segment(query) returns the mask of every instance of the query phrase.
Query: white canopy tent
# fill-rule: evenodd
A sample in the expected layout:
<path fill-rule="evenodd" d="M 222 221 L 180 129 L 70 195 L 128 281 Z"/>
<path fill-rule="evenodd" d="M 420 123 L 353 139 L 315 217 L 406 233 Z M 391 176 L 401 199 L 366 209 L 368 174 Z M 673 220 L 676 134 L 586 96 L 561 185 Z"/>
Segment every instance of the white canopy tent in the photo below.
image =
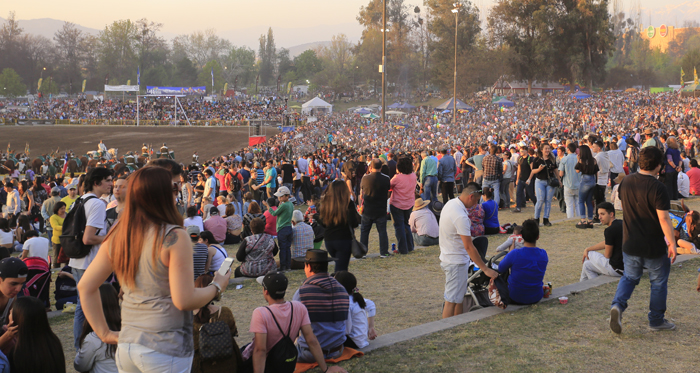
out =
<path fill-rule="evenodd" d="M 313 110 L 316 112 L 320 112 L 328 114 L 332 113 L 332 105 L 328 103 L 320 98 L 316 97 L 308 101 L 302 105 L 302 114 L 309 114 Z"/>

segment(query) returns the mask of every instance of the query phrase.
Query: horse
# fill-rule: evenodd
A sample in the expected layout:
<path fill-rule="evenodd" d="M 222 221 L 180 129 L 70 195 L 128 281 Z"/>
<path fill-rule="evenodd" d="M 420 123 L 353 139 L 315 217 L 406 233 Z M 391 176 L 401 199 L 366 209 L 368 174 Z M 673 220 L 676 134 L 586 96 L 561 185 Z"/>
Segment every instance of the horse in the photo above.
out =
<path fill-rule="evenodd" d="M 2 164 L 0 166 L 0 174 L 4 175 L 5 174 L 9 174 L 13 172 L 15 168 L 15 162 L 11 160 L 7 160 Z"/>
<path fill-rule="evenodd" d="M 85 156 L 79 158 L 80 162 L 79 166 L 80 170 L 80 172 L 85 172 L 87 169 L 87 167 L 89 159 Z"/>
<path fill-rule="evenodd" d="M 110 148 L 107 152 L 107 153 L 103 155 L 105 159 L 106 160 L 110 160 L 115 159 L 115 161 L 118 157 L 118 148 Z"/>
<path fill-rule="evenodd" d="M 95 168 L 100 161 L 97 159 L 92 159 L 86 162 L 86 164 L 87 166 L 85 170 L 86 172 L 91 169 Z"/>
<path fill-rule="evenodd" d="M 70 172 L 75 173 L 80 172 L 81 167 L 78 164 L 79 160 L 75 158 L 73 159 L 69 159 L 67 169 L 66 167 L 67 172 Z"/>
<path fill-rule="evenodd" d="M 33 170 L 36 174 L 40 174 L 41 172 L 41 168 L 44 162 L 42 159 L 38 158 L 35 159 L 30 162 L 32 163 L 28 163 L 27 166 Z"/>

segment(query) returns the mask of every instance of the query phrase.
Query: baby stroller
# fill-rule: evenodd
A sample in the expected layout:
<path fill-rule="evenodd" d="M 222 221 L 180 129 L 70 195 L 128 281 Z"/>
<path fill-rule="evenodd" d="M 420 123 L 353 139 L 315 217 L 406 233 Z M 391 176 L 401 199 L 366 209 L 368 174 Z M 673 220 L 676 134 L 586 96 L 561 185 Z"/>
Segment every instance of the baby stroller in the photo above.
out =
<path fill-rule="evenodd" d="M 27 280 L 20 292 L 20 296 L 30 296 L 38 298 L 44 303 L 46 308 L 50 308 L 49 293 L 51 278 L 50 266 L 48 260 L 38 257 L 30 257 L 23 260 L 28 268 Z"/>
<path fill-rule="evenodd" d="M 489 290 L 490 278 L 484 273 L 483 269 L 476 267 L 474 263 L 470 263 L 468 270 L 469 278 L 467 292 L 463 304 L 464 313 L 495 305 L 489 300 Z M 482 259 L 490 269 L 498 270 L 498 264 L 507 253 L 506 251 L 498 253 L 487 260 L 486 255 L 488 244 L 488 238 L 481 236 L 473 239 L 473 243 L 480 255 Z"/>

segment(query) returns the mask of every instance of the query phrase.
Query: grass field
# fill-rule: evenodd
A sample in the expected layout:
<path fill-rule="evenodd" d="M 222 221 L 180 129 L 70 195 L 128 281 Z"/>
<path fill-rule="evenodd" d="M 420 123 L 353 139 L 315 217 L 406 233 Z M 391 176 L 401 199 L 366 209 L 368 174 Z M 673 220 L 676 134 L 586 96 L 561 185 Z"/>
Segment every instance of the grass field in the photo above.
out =
<path fill-rule="evenodd" d="M 352 372 L 382 372 L 413 371 L 417 372 L 514 371 L 599 371 L 607 368 L 615 359 L 612 371 L 630 371 L 642 366 L 657 371 L 665 367 L 671 371 L 690 371 L 698 361 L 693 348 L 700 325 L 694 312 L 700 305 L 700 296 L 694 291 L 699 259 L 673 267 L 669 287 L 668 316 L 676 320 L 680 329 L 675 332 L 655 334 L 646 331 L 646 309 L 648 301 L 648 279 L 644 278 L 630 302 L 630 309 L 625 313 L 623 336 L 612 335 L 607 328 L 608 309 L 617 284 L 609 284 L 572 296 L 567 306 L 549 302 L 484 320 L 372 352 L 363 357 L 341 364 Z M 357 275 L 360 292 L 377 304 L 376 329 L 379 336 L 440 319 L 445 277 L 439 265 L 439 247 L 420 248 L 408 255 L 358 260 L 350 262 L 350 271 Z M 577 282 L 580 275 L 583 248 L 603 240 L 603 226 L 585 230 L 576 229 L 573 220 L 542 228 L 538 246 L 548 251 L 549 261 L 545 282 L 550 281 L 557 287 Z M 232 309 L 239 329 L 238 346 L 249 343 L 252 337 L 248 329 L 253 308 L 265 305 L 261 287 L 253 279 L 245 281 L 241 290 L 230 285 L 220 304 Z M 61 338 L 70 367 L 75 353 L 72 347 L 72 314 L 50 320 L 55 332 Z M 505 210 L 499 213 L 500 223 L 519 223 L 532 216 L 533 208 L 528 206 L 520 215 Z M 304 279 L 302 270 L 286 273 L 289 278 L 288 300 Z M 506 239 L 505 235 L 489 236 L 489 256 L 495 252 L 495 247 Z M 379 253 L 377 232 L 373 229 L 370 238 L 369 253 Z M 553 205 L 550 219 L 556 221 L 566 217 Z M 396 242 L 393 227 L 388 225 L 389 243 Z M 687 203 L 691 209 L 700 208 L 700 199 Z M 668 353 L 673 357 L 673 365 L 668 366 Z M 233 254 L 237 246 L 226 247 Z M 654 355 L 644 353 L 656 347 Z"/>

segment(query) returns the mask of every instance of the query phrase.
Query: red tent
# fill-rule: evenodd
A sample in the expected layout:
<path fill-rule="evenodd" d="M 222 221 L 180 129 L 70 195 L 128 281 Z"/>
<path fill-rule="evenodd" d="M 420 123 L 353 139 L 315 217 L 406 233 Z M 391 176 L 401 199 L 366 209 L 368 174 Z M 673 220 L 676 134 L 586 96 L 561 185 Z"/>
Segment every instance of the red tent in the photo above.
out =
<path fill-rule="evenodd" d="M 266 136 L 252 136 L 250 137 L 249 138 L 249 146 L 254 146 L 265 142 L 266 140 Z"/>

